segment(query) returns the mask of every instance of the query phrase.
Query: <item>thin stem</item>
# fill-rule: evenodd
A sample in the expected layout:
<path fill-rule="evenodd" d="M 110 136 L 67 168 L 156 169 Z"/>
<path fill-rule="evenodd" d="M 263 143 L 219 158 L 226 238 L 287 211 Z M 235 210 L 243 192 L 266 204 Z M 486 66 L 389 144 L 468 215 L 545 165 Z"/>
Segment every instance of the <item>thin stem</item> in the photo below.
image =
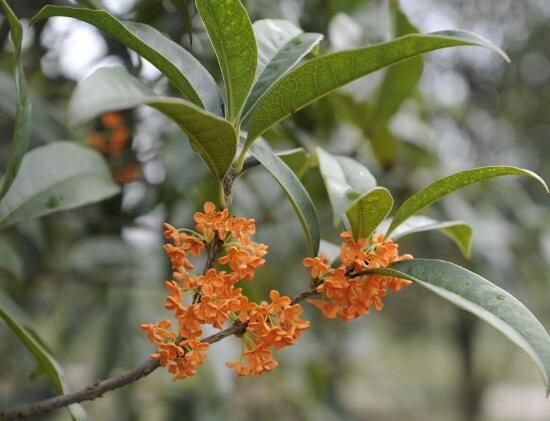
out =
<path fill-rule="evenodd" d="M 240 154 L 235 166 L 234 173 L 236 175 L 240 174 L 243 168 L 248 148 L 244 147 L 243 148 Z"/>

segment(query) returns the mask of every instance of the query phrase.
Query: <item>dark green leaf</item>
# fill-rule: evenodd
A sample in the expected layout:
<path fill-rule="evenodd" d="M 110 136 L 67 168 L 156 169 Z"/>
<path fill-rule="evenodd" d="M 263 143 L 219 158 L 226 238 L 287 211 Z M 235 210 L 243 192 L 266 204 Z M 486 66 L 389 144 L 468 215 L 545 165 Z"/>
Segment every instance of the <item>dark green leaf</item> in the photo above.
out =
<path fill-rule="evenodd" d="M 23 36 L 23 32 L 21 24 L 5 0 L 0 0 L 0 9 L 5 16 L 11 32 L 11 36 L 14 47 L 14 65 L 15 81 L 16 103 L 16 110 L 14 130 L 10 153 L 0 184 L 0 200 L 4 197 L 15 177 L 20 167 L 22 159 L 30 144 L 31 134 L 31 108 L 27 93 L 27 89 L 21 56 L 21 47 Z"/>
<path fill-rule="evenodd" d="M 425 216 L 412 216 L 403 223 L 391 234 L 390 239 L 397 240 L 417 233 L 435 230 L 439 230 L 456 243 L 462 253 L 466 258 L 470 257 L 472 237 L 473 231 L 470 225 L 463 221 L 438 221 Z"/>
<path fill-rule="evenodd" d="M 70 392 L 66 384 L 63 371 L 59 364 L 41 344 L 22 325 L 16 318 L 16 312 L 13 316 L 7 309 L 15 306 L 9 302 L 6 306 L 7 295 L 0 291 L 0 316 L 9 328 L 21 341 L 24 345 L 31 353 L 39 365 L 44 371 L 58 394 L 65 394 Z M 72 419 L 77 421 L 86 419 L 86 415 L 80 404 L 73 404 L 68 407 Z"/>
<path fill-rule="evenodd" d="M 216 114 L 221 114 L 221 99 L 217 89 L 217 84 L 207 70 L 186 50 L 153 28 L 145 24 L 135 22 L 121 21 L 106 11 L 47 5 L 32 18 L 31 23 L 54 16 L 62 16 L 74 18 L 89 23 L 134 51 L 150 62 L 162 72 L 189 101 Z"/>
<path fill-rule="evenodd" d="M 264 19 L 254 23 L 253 27 L 257 42 L 259 55 L 257 72 L 258 76 L 244 108 L 243 121 L 252 113 L 257 102 L 274 83 L 299 63 L 322 39 L 323 35 L 315 33 L 305 33 L 288 21 L 280 20 Z"/>
<path fill-rule="evenodd" d="M 510 175 L 520 175 L 532 177 L 540 182 L 548 192 L 547 184 L 538 175 L 531 171 L 514 167 L 502 166 L 489 166 L 466 170 L 441 179 L 433 183 L 415 194 L 405 201 L 397 211 L 387 232 L 387 236 L 402 223 L 411 216 L 450 193 L 474 183 L 499 176 Z"/>
<path fill-rule="evenodd" d="M 374 177 L 368 169 L 353 159 L 343 156 L 338 156 L 329 154 L 322 149 L 318 147 L 316 151 L 319 164 L 319 168 L 333 209 L 333 215 L 334 223 L 336 226 L 349 209 L 364 195 L 373 189 L 376 185 L 376 181 Z"/>
<path fill-rule="evenodd" d="M 119 187 L 112 181 L 110 171 L 106 164 L 100 155 L 88 148 L 80 146 L 70 142 L 55 142 L 32 150 L 25 155 L 19 172 L 7 193 L 0 203 L 0 228 L 25 220 L 38 217 L 62 210 L 75 208 L 87 204 L 97 202 L 112 196 L 119 192 Z"/>
<path fill-rule="evenodd" d="M 226 120 L 199 108 L 186 100 L 175 98 L 159 97 L 149 88 L 120 67 L 108 67 L 99 69 L 78 85 L 74 92 L 69 104 L 69 118 L 72 124 L 79 124 L 95 117 L 105 112 L 131 108 L 141 105 L 148 105 L 158 110 L 174 121 L 187 135 L 194 149 L 202 158 L 215 176 L 221 179 L 227 171 L 235 155 L 237 146 L 237 137 L 236 132 L 232 125 Z"/>
<path fill-rule="evenodd" d="M 347 212 L 347 216 L 351 226 L 354 237 L 369 238 L 378 226 L 387 216 L 391 210 L 393 205 L 393 199 L 390 193 L 387 189 L 380 187 L 376 187 L 360 197 L 355 203 Z"/>
<path fill-rule="evenodd" d="M 283 189 L 294 209 L 304 230 L 312 255 L 317 256 L 319 248 L 320 237 L 318 217 L 313 203 L 308 193 L 298 178 L 286 164 L 270 150 L 268 146 L 258 143 L 250 151 L 271 174 Z"/>
<path fill-rule="evenodd" d="M 414 259 L 397 263 L 388 268 L 375 270 L 374 272 L 405 278 L 413 281 L 442 297 L 461 308 L 473 314 L 489 323 L 528 353 L 537 365 L 548 391 L 549 387 L 550 361 L 550 338 L 542 325 L 528 309 L 509 293 L 480 276 L 454 264 L 445 261 L 421 259 Z"/>
<path fill-rule="evenodd" d="M 255 78 L 257 62 L 257 49 L 253 29 L 247 12 L 239 0 L 196 0 L 196 4 L 207 31 L 220 65 L 226 91 L 226 117 L 233 122 L 237 121 L 248 96 Z"/>
<path fill-rule="evenodd" d="M 433 50 L 457 46 L 470 45 L 486 47 L 506 57 L 499 49 L 485 40 L 471 33 L 463 31 L 443 31 L 424 35 L 418 34 L 412 34 L 401 37 L 394 40 L 359 49 L 333 53 L 313 59 L 288 73 L 276 82 L 262 98 L 256 106 L 256 111 L 251 121 L 246 145 L 249 145 L 270 128 L 297 111 L 342 86 L 350 82 L 382 68 Z"/>

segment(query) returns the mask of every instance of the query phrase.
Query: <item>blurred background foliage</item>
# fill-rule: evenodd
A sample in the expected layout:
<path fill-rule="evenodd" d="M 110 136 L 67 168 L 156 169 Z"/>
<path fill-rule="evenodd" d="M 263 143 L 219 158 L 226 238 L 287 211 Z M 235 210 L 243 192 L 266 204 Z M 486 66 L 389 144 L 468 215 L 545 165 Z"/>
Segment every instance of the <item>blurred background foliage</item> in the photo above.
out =
<path fill-rule="evenodd" d="M 73 390 L 130 367 L 145 359 L 152 349 L 137 326 L 163 317 L 163 284 L 170 270 L 161 248 L 161 222 L 187 227 L 204 200 L 215 200 L 218 190 L 201 159 L 191 151 L 181 132 L 151 108 L 105 116 L 92 127 L 66 127 L 66 103 L 75 83 L 102 65 L 121 64 L 159 90 L 171 89 L 155 68 L 85 23 L 55 17 L 26 28 L 24 42 L 25 68 L 33 98 L 33 146 L 63 139 L 87 144 L 103 153 L 124 193 L 106 202 L 16 225 L 0 235 L 0 301 L 25 313 L 28 327 L 39 333 L 64 368 Z M 399 201 L 433 180 L 457 170 L 481 165 L 504 164 L 530 168 L 550 181 L 550 3 L 544 0 L 401 0 L 402 17 L 395 23 L 390 12 L 397 2 L 384 0 L 245 0 L 252 19 L 287 18 L 307 31 L 326 34 L 320 50 L 331 51 L 378 42 L 407 32 L 459 28 L 475 31 L 500 46 L 512 57 L 511 65 L 482 49 L 466 48 L 432 53 L 358 81 L 303 110 L 265 136 L 277 150 L 301 146 L 310 151 L 319 144 L 331 152 L 353 156 L 368 167 Z M 239 354 L 239 340 L 231 338 L 212 346 L 207 363 L 194 378 L 173 385 L 164 370 L 85 405 L 90 419 L 113 420 L 446 420 L 529 421 L 550 419 L 550 405 L 544 396 L 535 365 L 495 330 L 415 286 L 387 299 L 384 311 L 347 323 L 322 319 L 312 307 L 305 310 L 314 327 L 293 348 L 276 353 L 280 368 L 259 378 L 237 378 L 222 362 Z M 542 189 L 530 183 L 512 178 L 485 183 L 450 197 L 430 211 L 432 216 L 466 220 L 475 227 L 472 259 L 467 263 L 448 239 L 433 232 L 402 242 L 402 250 L 418 257 L 445 258 L 471 268 L 514 294 L 550 327 L 550 208 Z M 306 249 L 300 225 L 280 189 L 265 171 L 256 167 L 236 185 L 234 213 L 257 219 L 258 240 L 269 244 L 268 261 L 246 293 L 260 300 L 274 287 L 290 295 L 305 289 L 308 272 L 300 265 Z M 207 48 L 206 35 L 191 0 L 103 0 L 102 5 L 118 16 L 151 24 L 185 46 L 220 80 L 213 53 Z M 33 358 L 6 327 L 0 324 L 0 408 L 51 396 L 50 383 L 35 367 Z M 0 20 L 0 151 L 5 163 L 15 112 L 7 23 Z M 330 207 L 315 163 L 311 162 L 302 177 L 318 208 L 325 240 L 337 240 L 338 231 L 332 227 Z M 25 23 L 46 1 L 19 0 L 9 2 Z M 67 420 L 65 410 L 39 419 Z M 79 5 L 100 5 L 99 1 L 87 0 Z"/>

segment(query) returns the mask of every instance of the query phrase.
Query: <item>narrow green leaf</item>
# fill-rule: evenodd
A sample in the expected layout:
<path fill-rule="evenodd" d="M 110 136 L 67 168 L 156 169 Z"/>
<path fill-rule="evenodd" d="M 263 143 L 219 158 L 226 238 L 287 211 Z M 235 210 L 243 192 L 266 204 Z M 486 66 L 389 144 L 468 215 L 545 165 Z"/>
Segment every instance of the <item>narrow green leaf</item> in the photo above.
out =
<path fill-rule="evenodd" d="M 304 174 L 307 169 L 309 161 L 309 157 L 307 153 L 302 147 L 279 152 L 275 153 L 299 178 Z M 242 174 L 248 170 L 257 166 L 261 164 L 254 156 L 250 156 L 245 160 L 241 174 Z"/>
<path fill-rule="evenodd" d="M 9 157 L 2 177 L 0 181 L 0 201 L 5 195 L 13 181 L 20 167 L 22 159 L 30 144 L 31 136 L 31 107 L 27 92 L 27 88 L 26 83 L 21 56 L 21 48 L 23 37 L 23 32 L 21 24 L 14 13 L 5 0 L 0 0 L 0 10 L 5 16 L 11 32 L 11 36 L 14 47 L 14 65 L 15 81 L 16 103 L 16 110 L 14 130 Z"/>
<path fill-rule="evenodd" d="M 391 234 L 390 239 L 397 240 L 417 233 L 429 231 L 438 230 L 445 234 L 453 241 L 454 241 L 462 253 L 466 258 L 470 257 L 473 232 L 472 228 L 467 222 L 454 220 L 448 221 L 438 221 L 425 216 L 412 216 L 403 223 Z"/>
<path fill-rule="evenodd" d="M 216 177 L 222 178 L 230 166 L 235 155 L 237 146 L 237 135 L 233 126 L 226 120 L 199 108 L 186 100 L 175 98 L 159 97 L 149 88 L 121 67 L 105 67 L 99 69 L 79 84 L 73 93 L 69 105 L 69 117 L 71 124 L 79 124 L 94 118 L 105 112 L 126 109 L 144 105 L 150 106 L 158 110 L 174 121 L 188 137 L 194 149 L 202 158 Z"/>
<path fill-rule="evenodd" d="M 514 167 L 504 166 L 486 166 L 462 171 L 441 179 L 433 183 L 415 194 L 405 201 L 397 211 L 387 232 L 387 236 L 402 223 L 411 216 L 450 193 L 467 186 L 484 180 L 500 176 L 509 175 L 520 175 L 532 177 L 540 182 L 548 192 L 548 187 L 541 177 L 531 171 Z"/>
<path fill-rule="evenodd" d="M 319 168 L 332 206 L 334 225 L 337 226 L 341 219 L 352 206 L 364 195 L 373 189 L 376 185 L 376 180 L 369 170 L 361 164 L 349 157 L 333 155 L 329 154 L 319 147 L 316 150 L 319 166 Z"/>
<path fill-rule="evenodd" d="M 243 121 L 252 114 L 255 106 L 259 100 L 272 85 L 285 74 L 297 65 L 323 38 L 323 34 L 311 33 L 305 33 L 288 21 L 282 20 L 265 19 L 257 21 L 253 24 L 259 55 L 257 72 L 258 76 L 245 105 L 243 115 Z"/>
<path fill-rule="evenodd" d="M 254 34 L 250 20 L 246 10 L 239 0 L 196 0 L 196 5 L 203 21 L 219 62 L 224 82 L 226 93 L 226 117 L 233 122 L 237 121 L 248 96 L 255 78 L 257 62 L 257 49 Z"/>
<path fill-rule="evenodd" d="M 359 49 L 338 52 L 322 56 L 309 61 L 288 73 L 276 82 L 262 98 L 256 106 L 256 111 L 250 123 L 246 145 L 250 145 L 256 139 L 277 123 L 311 103 L 350 82 L 382 68 L 391 65 L 427 52 L 443 48 L 468 45 L 489 48 L 507 58 L 499 49 L 482 38 L 474 34 L 463 31 L 443 31 L 429 34 L 412 34 L 401 37 L 394 40 Z"/>
<path fill-rule="evenodd" d="M 218 91 L 216 82 L 202 64 L 183 48 L 150 26 L 140 23 L 119 20 L 106 11 L 47 5 L 42 9 L 31 19 L 31 23 L 54 16 L 63 16 L 77 19 L 93 25 L 110 37 L 120 42 L 140 55 L 147 60 L 163 73 L 186 98 L 197 106 L 205 108 L 215 114 L 220 114 L 222 101 Z"/>
<path fill-rule="evenodd" d="M 550 366 L 550 338 L 544 327 L 528 309 L 509 293 L 480 276 L 452 263 L 436 260 L 415 259 L 396 263 L 389 268 L 373 270 L 373 272 L 409 279 L 428 289 L 461 308 L 471 313 L 490 324 L 528 353 L 537 365 L 542 376 L 548 392 L 549 388 Z"/>
<path fill-rule="evenodd" d="M 293 207 L 304 230 L 307 241 L 310 247 L 312 256 L 317 256 L 319 248 L 320 239 L 319 224 L 318 217 L 313 203 L 308 193 L 298 178 L 286 164 L 270 150 L 268 146 L 258 143 L 250 151 L 271 174 L 283 189 Z"/>
<path fill-rule="evenodd" d="M 387 189 L 380 187 L 376 187 L 360 197 L 355 203 L 347 212 L 346 214 L 351 226 L 354 237 L 369 238 L 390 212 L 393 205 L 393 199 L 390 193 Z"/>
<path fill-rule="evenodd" d="M 40 367 L 42 368 L 52 384 L 55 390 L 59 394 L 66 394 L 70 391 L 66 384 L 63 371 L 60 365 L 40 343 L 17 321 L 15 317 L 10 314 L 5 306 L 5 300 L 7 296 L 0 292 L 0 318 L 2 318 L 8 327 L 21 341 L 24 345 L 31 353 Z M 67 408 L 73 420 L 78 421 L 87 419 L 83 408 L 78 404 L 73 404 Z"/>
<path fill-rule="evenodd" d="M 59 141 L 32 150 L 25 155 L 19 172 L 7 193 L 0 203 L 0 228 L 28 219 L 38 217 L 62 210 L 75 208 L 87 204 L 97 202 L 119 193 L 119 188 L 112 180 L 109 168 L 100 155 L 88 148 L 77 145 L 73 143 Z"/>

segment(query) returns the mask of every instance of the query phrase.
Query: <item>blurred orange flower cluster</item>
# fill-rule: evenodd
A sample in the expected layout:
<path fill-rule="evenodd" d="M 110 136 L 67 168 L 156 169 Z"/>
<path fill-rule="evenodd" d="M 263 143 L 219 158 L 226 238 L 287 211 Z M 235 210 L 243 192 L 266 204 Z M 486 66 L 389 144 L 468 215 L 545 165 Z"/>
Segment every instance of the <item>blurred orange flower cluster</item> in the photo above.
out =
<path fill-rule="evenodd" d="M 263 256 L 267 253 L 267 245 L 253 242 L 250 237 L 255 233 L 255 220 L 238 218 L 230 215 L 227 209 L 217 212 L 214 203 L 208 202 L 204 204 L 204 212 L 195 213 L 196 230 L 178 229 L 166 223 L 164 236 L 171 241 L 164 248 L 172 263 L 173 279 L 165 283 L 168 291 L 165 308 L 172 311 L 177 321 L 177 330 L 171 330 L 172 323 L 167 319 L 155 324 L 144 324 L 140 327 L 148 333 L 149 340 L 157 345 L 157 352 L 150 356 L 174 374 L 174 381 L 194 375 L 196 367 L 204 361 L 209 344 L 200 341 L 204 325 L 210 325 L 220 330 L 229 319 L 247 325 L 243 340 L 247 349 L 243 356 L 250 361 L 246 368 L 238 362 L 227 363 L 241 375 L 249 374 L 256 375 L 274 368 L 277 363 L 272 359 L 271 346 L 279 348 L 292 344 L 310 323 L 299 319 L 302 309 L 300 305 L 292 305 L 289 297 L 282 296 L 276 291 L 271 292 L 271 304 L 251 302 L 235 284 L 240 281 L 252 281 L 256 269 L 264 264 Z M 202 274 L 195 274 L 189 271 L 195 268 L 190 259 L 198 257 L 204 251 L 208 251 L 207 263 Z"/>
<path fill-rule="evenodd" d="M 130 148 L 130 131 L 120 113 L 113 112 L 105 113 L 100 116 L 100 121 L 105 130 L 100 132 L 93 132 L 88 135 L 87 141 L 90 146 L 107 157 L 110 158 L 119 158 L 127 154 Z M 126 162 L 120 163 L 118 159 L 117 162 L 111 162 L 113 179 L 121 184 L 128 183 L 135 180 L 139 177 L 141 171 L 139 162 Z"/>
<path fill-rule="evenodd" d="M 344 240 L 340 247 L 340 255 L 341 265 L 336 268 L 331 268 L 325 256 L 304 259 L 303 265 L 310 268 L 311 276 L 317 286 L 316 291 L 323 294 L 323 299 L 309 299 L 310 303 L 319 308 L 325 317 L 332 318 L 340 317 L 344 320 L 349 320 L 368 314 L 370 307 L 374 306 L 377 310 L 381 310 L 383 306 L 382 298 L 386 296 L 388 291 L 398 292 L 402 288 L 410 284 L 409 280 L 376 274 L 360 274 L 365 270 L 386 267 L 392 263 L 413 258 L 411 254 L 399 255 L 397 244 L 390 240 L 385 240 L 383 235 L 379 234 L 373 235 L 371 242 L 365 238 L 354 239 L 350 231 L 344 231 L 341 235 Z"/>

